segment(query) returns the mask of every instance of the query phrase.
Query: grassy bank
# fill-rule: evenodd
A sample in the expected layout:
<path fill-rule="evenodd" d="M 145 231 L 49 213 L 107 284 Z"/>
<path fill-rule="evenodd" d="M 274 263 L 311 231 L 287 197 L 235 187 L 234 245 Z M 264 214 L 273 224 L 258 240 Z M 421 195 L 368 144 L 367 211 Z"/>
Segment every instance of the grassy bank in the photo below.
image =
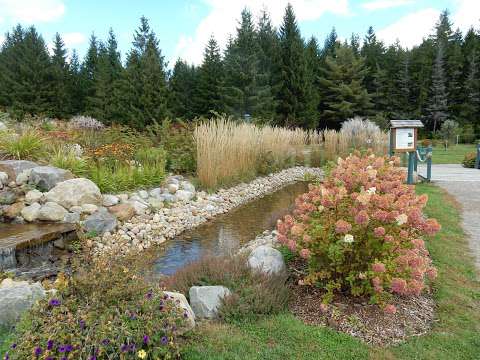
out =
<path fill-rule="evenodd" d="M 197 336 L 183 352 L 186 359 L 283 359 L 416 359 L 478 359 L 480 323 L 480 284 L 476 278 L 476 274 L 463 231 L 460 226 L 459 209 L 453 199 L 438 188 L 431 185 L 418 185 L 417 193 L 427 193 L 430 199 L 426 210 L 429 216 L 434 217 L 442 224 L 443 228 L 428 244 L 433 260 L 439 271 L 439 277 L 435 284 L 435 297 L 438 305 L 436 322 L 433 331 L 425 336 L 413 339 L 402 345 L 388 348 L 370 347 L 349 336 L 338 333 L 328 328 L 307 326 L 288 314 L 277 315 L 257 322 L 251 322 L 234 325 L 216 324 L 204 324 L 200 326 Z"/>
<path fill-rule="evenodd" d="M 461 164 L 464 158 L 465 154 L 476 151 L 476 145 L 472 144 L 459 144 L 457 145 L 451 145 L 447 150 L 442 146 L 435 146 L 433 149 L 433 156 L 432 160 L 434 164 Z"/>

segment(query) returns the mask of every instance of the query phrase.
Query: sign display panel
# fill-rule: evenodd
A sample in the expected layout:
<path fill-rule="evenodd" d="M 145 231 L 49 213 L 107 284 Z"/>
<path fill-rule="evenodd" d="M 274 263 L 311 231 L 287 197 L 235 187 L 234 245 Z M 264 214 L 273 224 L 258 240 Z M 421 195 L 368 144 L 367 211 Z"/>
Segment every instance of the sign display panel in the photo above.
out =
<path fill-rule="evenodd" d="M 395 148 L 398 150 L 415 150 L 415 132 L 414 128 L 397 128 L 395 132 Z"/>

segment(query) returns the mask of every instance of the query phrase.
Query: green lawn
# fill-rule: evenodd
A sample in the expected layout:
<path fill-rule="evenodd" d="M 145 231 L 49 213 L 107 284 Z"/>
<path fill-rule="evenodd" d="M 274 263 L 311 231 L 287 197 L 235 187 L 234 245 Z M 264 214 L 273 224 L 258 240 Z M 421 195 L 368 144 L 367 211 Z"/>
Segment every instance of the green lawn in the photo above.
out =
<path fill-rule="evenodd" d="M 437 315 L 438 319 L 432 332 L 425 336 L 413 339 L 399 346 L 384 348 L 370 347 L 351 337 L 324 327 L 306 326 L 289 314 L 273 316 L 257 322 L 236 325 L 218 324 L 203 324 L 184 352 L 185 359 L 376 359 L 479 359 L 480 343 L 480 286 L 460 223 L 459 212 L 454 201 L 440 189 L 431 185 L 417 185 L 418 193 L 427 193 L 430 198 L 426 211 L 429 215 L 438 219 L 444 229 L 427 243 L 440 275 L 435 285 L 435 295 L 438 306 Z"/>
<path fill-rule="evenodd" d="M 453 145 L 446 150 L 443 146 L 435 146 L 433 149 L 433 155 L 432 160 L 434 164 L 460 164 L 463 160 L 466 153 L 476 151 L 476 145 L 472 144 L 461 144 L 457 145 Z"/>

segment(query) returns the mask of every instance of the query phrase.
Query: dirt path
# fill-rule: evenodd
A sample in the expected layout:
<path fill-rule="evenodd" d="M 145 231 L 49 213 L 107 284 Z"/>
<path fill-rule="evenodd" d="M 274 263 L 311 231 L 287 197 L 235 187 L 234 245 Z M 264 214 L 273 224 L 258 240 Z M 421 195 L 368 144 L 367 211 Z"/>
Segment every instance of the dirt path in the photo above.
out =
<path fill-rule="evenodd" d="M 453 195 L 462 206 L 462 225 L 469 237 L 470 246 L 475 256 L 475 263 L 480 270 L 480 169 L 468 169 L 456 164 L 446 164 L 444 165 L 433 165 L 432 170 L 432 181 L 437 185 L 441 187 Z M 423 166 L 419 170 L 419 174 L 425 174 L 426 170 Z"/>

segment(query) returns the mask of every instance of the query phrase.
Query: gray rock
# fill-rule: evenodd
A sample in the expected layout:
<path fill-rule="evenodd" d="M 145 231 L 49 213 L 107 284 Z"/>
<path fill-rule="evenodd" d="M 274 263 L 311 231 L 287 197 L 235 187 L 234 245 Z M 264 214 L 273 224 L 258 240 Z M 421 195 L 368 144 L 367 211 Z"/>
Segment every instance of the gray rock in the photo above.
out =
<path fill-rule="evenodd" d="M 29 309 L 38 299 L 45 297 L 46 293 L 40 283 L 36 283 L 30 284 L 26 281 L 14 281 L 10 279 L 4 279 L 0 285 L 0 326 L 8 327 L 14 325 L 25 311 Z"/>
<path fill-rule="evenodd" d="M 28 169 L 21 172 L 21 173 L 17 175 L 15 182 L 15 183 L 17 186 L 21 186 L 27 184 L 29 180 L 29 179 L 32 169 Z"/>
<path fill-rule="evenodd" d="M 50 166 L 39 166 L 31 169 L 31 171 L 28 182 L 43 191 L 48 191 L 55 187 L 59 183 L 66 180 L 73 179 L 73 174 L 69 171 L 62 169 Z"/>
<path fill-rule="evenodd" d="M 265 245 L 261 245 L 254 249 L 251 253 L 248 258 L 248 263 L 251 268 L 258 271 L 269 274 L 277 274 L 286 271 L 284 260 L 282 254 L 277 250 L 269 246 Z"/>
<path fill-rule="evenodd" d="M 0 205 L 10 205 L 14 203 L 16 199 L 17 196 L 16 196 L 15 192 L 14 192 L 10 190 L 6 190 L 4 191 L 0 191 Z"/>
<path fill-rule="evenodd" d="M 187 181 L 182 181 L 180 184 L 180 185 L 182 189 L 190 192 L 195 193 L 196 189 L 195 189 L 194 185 Z"/>
<path fill-rule="evenodd" d="M 117 226 L 117 218 L 110 213 L 105 209 L 103 208 L 91 215 L 82 223 L 87 232 L 94 232 L 99 235 L 108 232 L 112 232 Z"/>
<path fill-rule="evenodd" d="M 89 180 L 84 178 L 78 178 L 74 179 L 68 180 L 59 183 L 45 195 L 46 200 L 58 203 L 59 204 L 66 208 L 70 208 L 73 206 L 80 206 L 84 204 L 91 204 L 100 205 L 102 202 L 102 197 L 99 189 L 96 184 Z"/>
<path fill-rule="evenodd" d="M 103 195 L 103 206 L 108 207 L 116 205 L 120 202 L 120 200 L 117 196 L 106 194 L 108 195 Z"/>
<path fill-rule="evenodd" d="M 164 291 L 164 294 L 168 296 L 173 301 L 174 301 L 177 306 L 183 310 L 187 317 L 184 317 L 186 321 L 185 327 L 182 329 L 181 333 L 193 329 L 195 326 L 195 314 L 189 304 L 185 296 L 181 293 L 175 292 Z"/>
<path fill-rule="evenodd" d="M 22 209 L 21 214 L 24 219 L 29 222 L 33 222 L 33 221 L 37 220 L 41 206 L 39 203 L 35 202 L 28 206 Z"/>
<path fill-rule="evenodd" d="M 0 162 L 0 171 L 6 173 L 9 177 L 10 181 L 15 181 L 18 175 L 25 170 L 33 168 L 39 165 L 31 161 L 21 160 L 5 160 Z"/>
<path fill-rule="evenodd" d="M 81 206 L 82 210 L 81 212 L 84 213 L 88 214 L 92 214 L 98 210 L 98 206 L 93 204 L 84 204 Z"/>
<path fill-rule="evenodd" d="M 170 194 L 175 194 L 179 189 L 179 185 L 174 183 L 169 183 L 168 185 L 167 183 L 167 188 Z"/>
<path fill-rule="evenodd" d="M 149 206 L 145 203 L 143 201 L 133 200 L 129 200 L 128 204 L 130 204 L 134 209 L 136 215 L 140 215 L 145 214 L 145 213 Z"/>
<path fill-rule="evenodd" d="M 34 189 L 26 193 L 25 200 L 25 201 L 27 204 L 31 204 L 39 202 L 41 202 L 43 198 L 43 193 L 38 190 Z"/>
<path fill-rule="evenodd" d="M 66 214 L 62 222 L 74 224 L 80 222 L 80 213 L 78 212 L 70 212 Z"/>
<path fill-rule="evenodd" d="M 163 193 L 163 189 L 161 188 L 155 188 L 149 191 L 150 195 L 150 196 L 156 198 L 160 198 L 161 194 Z"/>
<path fill-rule="evenodd" d="M 175 194 L 175 195 L 179 201 L 185 201 L 183 202 L 190 201 L 196 195 L 192 192 L 184 190 L 178 190 Z"/>
<path fill-rule="evenodd" d="M 223 286 L 194 286 L 189 289 L 189 293 L 190 303 L 196 317 L 201 318 L 214 318 L 218 316 L 218 310 L 222 302 L 223 298 L 230 295 L 231 293 L 229 289 Z"/>
<path fill-rule="evenodd" d="M 0 121 L 0 131 L 4 131 L 7 130 L 7 126 L 5 125 L 6 124 Z"/>
<path fill-rule="evenodd" d="M 123 221 L 129 220 L 131 218 L 135 215 L 135 210 L 133 206 L 127 203 L 121 203 L 123 204 L 118 204 L 113 206 L 108 209 L 118 220 Z"/>
<path fill-rule="evenodd" d="M 163 193 L 160 199 L 164 201 L 165 202 L 169 203 L 176 202 L 177 200 L 176 196 L 171 194 L 165 193 Z"/>
<path fill-rule="evenodd" d="M 164 204 L 162 200 L 154 197 L 152 197 L 148 199 L 148 202 L 151 207 L 156 210 L 160 209 L 164 207 Z"/>
<path fill-rule="evenodd" d="M 140 190 L 139 192 L 138 190 L 138 194 L 140 198 L 144 200 L 148 199 L 149 194 L 148 193 L 148 192 L 144 190 Z"/>
<path fill-rule="evenodd" d="M 58 204 L 54 202 L 46 202 L 40 209 L 37 216 L 38 220 L 51 221 L 63 221 L 66 214 L 67 214 L 67 210 Z"/>
<path fill-rule="evenodd" d="M 5 172 L 0 172 L 0 184 L 3 185 L 7 185 L 8 183 L 8 174 Z"/>

